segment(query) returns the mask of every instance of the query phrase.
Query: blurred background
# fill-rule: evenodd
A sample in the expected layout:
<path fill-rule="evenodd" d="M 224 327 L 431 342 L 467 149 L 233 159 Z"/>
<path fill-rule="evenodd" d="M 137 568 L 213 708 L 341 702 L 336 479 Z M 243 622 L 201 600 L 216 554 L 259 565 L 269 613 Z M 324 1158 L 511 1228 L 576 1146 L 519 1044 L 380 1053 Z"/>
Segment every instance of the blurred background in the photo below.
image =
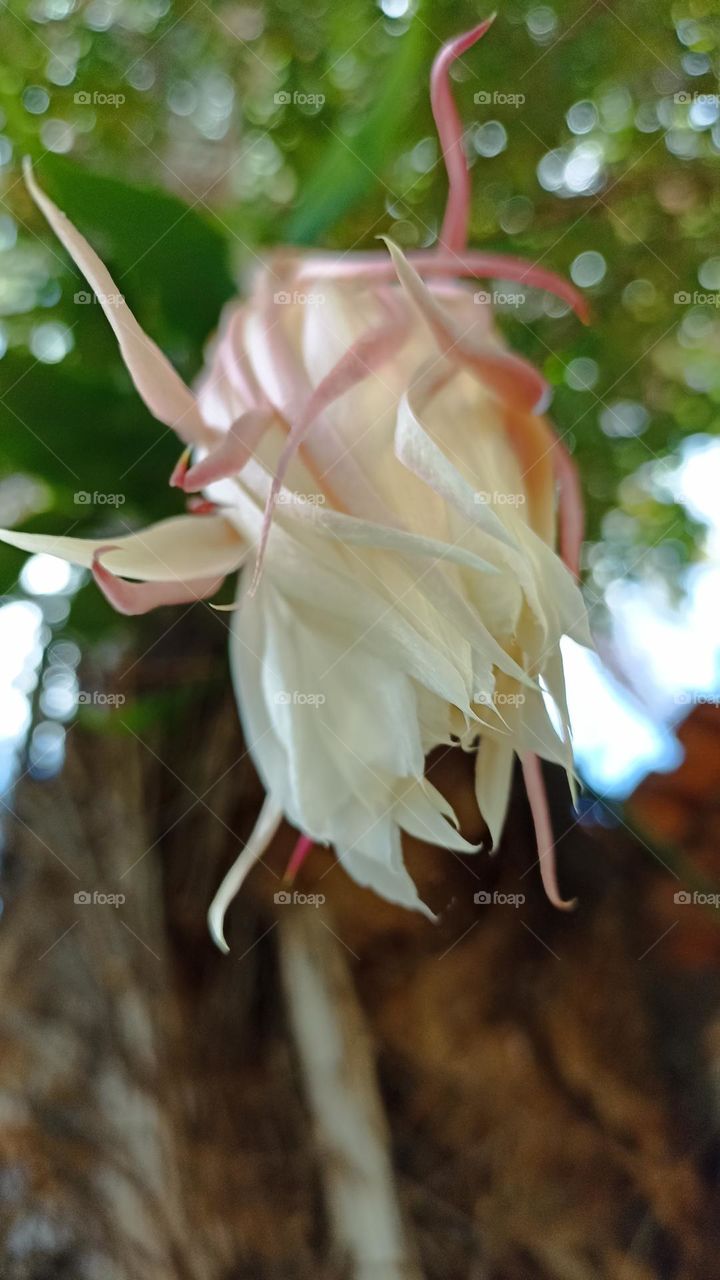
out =
<path fill-rule="evenodd" d="M 490 926 L 456 982 L 476 985 L 477 964 L 503 974 L 514 947 L 533 972 L 517 998 L 518 1024 L 484 1072 L 481 1046 L 467 1047 L 458 1029 L 476 1026 L 468 1010 L 443 1037 L 447 1059 L 419 1040 L 391 990 L 375 1025 L 392 1101 L 408 1085 L 402 1053 L 433 1059 L 437 1089 L 423 1090 L 415 1112 L 393 1115 L 410 1212 L 432 1228 L 421 1242 L 428 1275 L 499 1280 L 643 1280 L 652 1276 L 710 1280 L 705 1192 L 717 1182 L 717 1007 L 704 964 L 718 965 L 717 907 L 683 919 L 647 1010 L 644 977 L 625 970 L 679 925 L 671 906 L 676 885 L 715 890 L 720 772 L 720 4 L 713 1 L 505 0 L 492 31 L 453 71 L 473 178 L 471 245 L 523 255 L 572 278 L 592 305 L 587 329 L 558 300 L 528 288 L 522 306 L 498 304 L 498 322 L 510 343 L 541 367 L 554 391 L 550 414 L 579 464 L 589 519 L 582 571 L 599 657 L 566 649 L 585 829 L 591 829 L 599 909 L 582 936 L 535 904 L 531 931 L 554 956 L 566 941 L 582 979 L 577 990 L 536 977 L 537 946 L 530 957 Z M 440 43 L 487 15 L 469 0 L 226 0 L 2 0 L 0 60 L 0 524 L 83 536 L 138 525 L 181 511 L 181 496 L 165 484 L 178 450 L 135 395 L 99 306 L 30 201 L 19 168 L 29 155 L 43 185 L 100 252 L 137 317 L 188 381 L 196 374 L 224 303 L 240 289 L 264 249 L 281 243 L 367 249 L 385 232 L 409 249 L 435 242 L 447 192 L 427 97 L 429 68 Z M 167 742 L 181 725 L 189 745 L 211 702 L 226 696 L 225 625 L 200 606 L 167 643 L 167 619 L 121 620 L 80 570 L 0 546 L 0 777 L 9 872 L 25 825 L 57 848 L 95 848 L 82 824 L 127 824 L 128 806 L 161 815 L 142 840 L 180 820 L 171 779 L 138 782 L 148 742 L 185 777 Z M 294 1262 L 312 1210 L 288 1191 L 307 1134 L 296 1119 L 280 1134 L 265 1118 L 261 1080 L 251 1073 L 240 1128 L 265 1162 L 290 1142 L 294 1157 L 276 1172 L 286 1195 L 282 1259 L 267 1262 L 273 1218 L 239 1262 L 198 1265 L 202 1277 L 321 1275 Z M 477 1121 L 492 1178 L 479 1218 L 494 1261 L 487 1271 L 472 1251 L 477 1218 L 455 1191 L 478 1173 L 450 1158 L 473 1123 L 472 1085 L 449 1055 L 454 1042 L 505 1116 L 521 1114 L 533 1089 L 544 1118 L 516 1133 L 511 1177 L 495 1152 L 489 1113 Z M 125 1269 L 94 1244 L 62 1268 L 64 1218 L 55 1209 L 38 1226 L 17 1215 L 6 1259 L 10 1279 L 191 1275 L 169 1244 L 156 1268 Z M 205 957 L 204 908 L 228 849 L 214 853 L 200 814 L 192 833 L 208 864 L 172 888 L 174 932 Z M 531 1073 L 526 1053 L 527 991 L 549 1018 Z M 212 797 L 235 837 L 231 805 L 256 806 L 258 786 L 244 777 L 230 798 Z M 46 1008 L 71 990 L 93 1007 L 74 971 L 57 973 L 39 1001 Z M 56 788 L 76 725 L 79 757 L 67 765 L 75 809 L 57 808 Z M 631 946 L 620 926 L 628 896 L 657 904 L 645 928 L 634 915 Z M 219 1190 L 228 1169 L 204 1171 L 229 1220 L 252 1183 L 251 1171 L 226 1205 Z M 449 1108 L 447 1145 L 419 1137 L 431 1108 Z M 17 781 L 42 783 L 20 824 L 8 818 Z M 567 1184 L 595 1159 L 603 1173 L 598 1186 L 570 1195 Z M 39 952 L 62 935 L 61 924 L 38 935 L 31 908 L 19 913 Z M 680 995 L 670 1011 L 684 1035 L 657 1039 L 678 970 Z M 227 707 L 213 747 L 221 757 L 238 731 Z M 692 1034 L 711 1054 L 701 1079 L 690 1072 Z M 416 992 L 419 1027 L 435 999 L 431 980 Z M 243 1010 L 264 1045 L 267 1027 L 245 994 Z M 13 947 L 3 975 L 13 989 L 24 969 Z M 364 1003 L 377 999 L 381 981 L 368 959 Z M 127 1042 L 141 1058 L 142 1020 L 135 1010 Z M 0 1181 L 9 1204 L 26 1204 L 17 1181 Z M 692 1152 L 683 1164 L 672 1125 L 677 1118 Z M 503 1021 L 485 992 L 484 1029 Z M 131 798 L 102 790 L 122 772 Z M 288 1102 L 263 1058 L 279 1112 Z M 543 1239 L 543 1214 L 559 1231 L 553 1247 Z M 351 942 L 364 962 L 374 931 Z M 140 1230 L 132 1208 L 113 1230 Z M 259 980 L 272 988 L 272 960 L 261 960 Z M 58 1170 L 45 1148 L 32 1167 Z M 707 982 L 688 996 L 688 968 Z M 406 951 L 421 944 L 395 921 Z M 655 900 L 657 870 L 674 875 Z M 619 1043 L 622 1081 L 609 1079 Z M 554 1044 L 565 1073 L 560 1103 Z M 143 1139 L 126 1160 L 149 1159 Z M 205 993 L 206 969 L 187 980 Z M 8 915 L 19 894 L 9 874 Z M 130 991 L 151 982 L 133 971 Z M 658 1042 L 665 1075 L 655 1084 Z M 41 1096 L 57 1098 L 54 1075 Z M 256 1226 L 269 1206 L 254 1202 Z"/>
<path fill-rule="evenodd" d="M 22 155 L 30 155 L 45 185 L 103 255 L 142 323 L 190 379 L 224 302 L 241 283 L 264 246 L 282 243 L 367 247 L 384 231 L 409 248 L 433 244 L 446 189 L 428 104 L 427 75 L 438 44 L 479 17 L 476 4 L 405 2 L 171 4 L 169 0 L 12 0 L 2 6 L 3 44 L 0 80 L 0 516 L 2 523 L 77 533 L 112 529 L 113 502 L 123 504 L 123 521 L 141 524 L 180 508 L 164 481 L 175 447 L 148 419 L 119 361 L 113 338 L 93 299 L 28 198 L 18 172 Z M 560 8 L 510 0 L 491 34 L 454 72 L 474 181 L 471 243 L 482 248 L 512 250 L 570 276 L 592 302 L 593 324 L 585 330 L 560 302 L 529 289 L 524 305 L 498 306 L 509 341 L 539 364 L 554 389 L 551 413 L 579 462 L 588 506 L 587 593 L 607 670 L 586 656 L 568 652 L 578 753 L 583 775 L 597 793 L 621 799 L 651 767 L 668 768 L 680 758 L 671 728 L 695 702 L 713 700 L 720 690 L 717 531 L 720 312 L 718 6 L 708 0 L 683 5 L 567 3 Z M 122 626 L 81 575 L 39 559 L 21 572 L 18 553 L 1 548 L 0 582 L 9 602 L 1 611 L 3 734 L 27 730 L 34 671 L 19 683 L 4 641 L 33 655 L 48 623 L 68 660 L 85 644 L 120 634 Z M 62 727 L 74 713 L 72 673 L 56 662 L 42 701 L 33 752 L 54 769 L 62 751 Z"/>

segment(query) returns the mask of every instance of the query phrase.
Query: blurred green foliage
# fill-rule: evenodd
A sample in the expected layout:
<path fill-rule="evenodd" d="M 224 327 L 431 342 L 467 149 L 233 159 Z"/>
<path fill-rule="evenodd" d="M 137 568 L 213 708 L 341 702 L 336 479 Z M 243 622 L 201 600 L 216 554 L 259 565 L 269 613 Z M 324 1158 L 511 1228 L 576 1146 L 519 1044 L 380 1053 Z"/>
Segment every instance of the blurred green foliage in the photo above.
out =
<path fill-rule="evenodd" d="M 140 523 L 180 509 L 180 496 L 164 484 L 178 450 L 172 435 L 150 420 L 122 369 L 108 325 L 30 201 L 18 174 L 21 155 L 32 156 L 44 185 L 99 250 L 141 321 L 187 379 L 195 374 L 223 303 L 237 289 L 261 246 L 286 241 L 348 248 L 374 246 L 376 235 L 388 231 L 408 248 L 432 244 L 447 191 L 430 114 L 426 80 L 440 42 L 486 15 L 467 0 L 342 0 L 271 0 L 267 3 L 173 3 L 169 0 L 13 0 L 2 6 L 3 43 L 0 70 L 0 352 L 0 470 L 41 479 L 43 497 L 12 518 L 53 531 L 112 528 L 113 509 L 76 503 L 76 491 L 124 492 L 123 522 Z M 573 276 L 593 303 L 593 325 L 586 330 L 559 304 L 535 295 L 499 316 L 511 343 L 542 367 L 555 391 L 551 414 L 579 459 L 589 508 L 588 580 L 599 594 L 615 578 L 637 572 L 672 577 L 699 550 L 699 530 L 672 497 L 672 463 L 685 438 L 720 428 L 720 97 L 720 6 L 707 0 L 539 3 L 509 0 L 488 37 L 458 65 L 456 91 L 475 177 L 471 243 L 517 253 Z M 3 588 L 13 584 L 21 557 L 4 548 L 0 562 Z"/>

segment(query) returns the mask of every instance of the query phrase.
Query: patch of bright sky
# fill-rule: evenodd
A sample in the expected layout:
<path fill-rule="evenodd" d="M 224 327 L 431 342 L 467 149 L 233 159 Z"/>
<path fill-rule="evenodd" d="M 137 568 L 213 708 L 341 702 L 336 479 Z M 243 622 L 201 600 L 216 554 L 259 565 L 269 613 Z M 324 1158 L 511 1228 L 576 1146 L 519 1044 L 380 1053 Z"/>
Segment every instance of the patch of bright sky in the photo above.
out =
<path fill-rule="evenodd" d="M 621 581 L 611 588 L 607 597 L 614 624 L 614 645 L 633 684 L 635 695 L 603 668 L 598 658 L 570 641 L 564 642 L 570 710 L 577 763 L 581 774 L 595 790 L 611 799 L 623 799 L 652 770 L 664 771 L 676 767 L 682 752 L 672 730 L 697 703 L 720 701 L 720 503 L 720 443 L 699 437 L 684 442 L 680 463 L 669 482 L 675 498 L 708 526 L 704 544 L 705 560 L 688 571 L 685 579 L 687 594 L 679 605 L 673 605 L 662 586 Z"/>
<path fill-rule="evenodd" d="M 52 612 L 53 598 L 70 593 L 77 587 L 81 575 L 76 569 L 56 557 L 43 554 L 30 557 L 21 570 L 20 585 L 27 594 L 38 599 L 14 599 L 0 606 L 0 795 L 6 795 L 17 773 L 19 754 L 25 743 L 32 721 L 32 699 L 36 689 L 45 646 L 49 643 L 52 634 L 45 615 Z M 62 762 L 63 725 L 44 722 L 35 728 L 31 745 L 31 766 L 40 774 L 51 774 Z M 51 755 L 54 767 L 49 767 Z"/>

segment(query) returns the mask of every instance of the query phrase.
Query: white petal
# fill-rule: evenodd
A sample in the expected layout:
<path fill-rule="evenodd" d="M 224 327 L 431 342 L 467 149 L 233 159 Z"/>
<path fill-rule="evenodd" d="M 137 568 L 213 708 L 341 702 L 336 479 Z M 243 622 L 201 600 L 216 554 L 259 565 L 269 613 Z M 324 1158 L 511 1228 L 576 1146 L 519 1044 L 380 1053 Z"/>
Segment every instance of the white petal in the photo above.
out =
<path fill-rule="evenodd" d="M 373 822 L 355 805 L 355 810 L 348 815 L 343 828 L 339 834 L 336 849 L 341 865 L 357 883 L 372 890 L 390 902 L 421 913 L 435 923 L 436 917 L 419 896 L 417 889 L 403 862 L 399 827 L 395 822 L 386 817 Z"/>
<path fill-rule="evenodd" d="M 287 505 L 284 509 L 292 518 L 304 521 L 320 532 L 325 532 L 344 544 L 395 552 L 399 554 L 458 564 L 476 571 L 495 575 L 499 573 L 499 569 L 467 548 L 401 529 L 397 529 L 329 510 L 314 508 L 295 502 Z"/>
<path fill-rule="evenodd" d="M 299 818 L 291 809 L 290 802 L 287 754 L 272 725 L 262 687 L 262 673 L 264 660 L 266 627 L 262 610 L 255 601 L 243 601 L 245 588 L 241 581 L 238 587 L 238 607 L 231 619 L 230 656 L 231 673 L 245 741 L 266 792 L 273 795 L 276 802 L 294 826 L 300 826 Z"/>
<path fill-rule="evenodd" d="M 174 578 L 183 581 L 228 573 L 238 568 L 248 549 L 232 525 L 221 516 L 174 516 L 138 532 L 92 539 L 29 533 L 0 529 L 0 540 L 31 554 L 43 552 L 91 569 L 94 555 L 104 548 L 113 548 L 103 553 L 103 563 L 116 575 L 151 582 L 159 582 Z"/>
<path fill-rule="evenodd" d="M 515 521 L 512 536 L 495 513 L 486 503 L 478 503 L 471 487 L 422 427 L 416 409 L 416 400 L 422 396 L 416 391 L 405 396 L 399 408 L 395 442 L 396 452 L 401 461 L 468 519 L 474 521 L 480 532 L 495 541 L 480 544 L 490 560 L 497 558 L 520 584 L 540 629 L 537 640 L 541 650 L 548 644 L 557 644 L 562 634 L 569 634 L 580 643 L 590 644 L 586 611 L 581 592 L 555 552 L 522 520 Z"/>
<path fill-rule="evenodd" d="M 405 831 L 419 840 L 434 844 L 442 848 L 468 854 L 477 852 L 479 847 L 466 840 L 446 819 L 432 802 L 429 793 L 430 785 L 420 779 L 406 787 L 404 778 L 398 785 L 398 799 L 393 811 L 393 816 Z M 430 789 L 437 794 L 435 788 Z"/>
<path fill-rule="evenodd" d="M 500 841 L 509 803 L 515 754 L 512 746 L 496 740 L 489 736 L 483 736 L 476 760 L 475 791 L 478 807 L 491 835 L 493 847 L 496 851 Z"/>
<path fill-rule="evenodd" d="M 254 828 L 244 848 L 225 876 L 215 895 L 208 912 L 208 924 L 211 935 L 219 949 L 227 954 L 229 950 L 224 933 L 224 919 L 228 908 L 252 868 L 267 850 L 281 823 L 283 814 L 269 795 L 265 800 Z"/>
<path fill-rule="evenodd" d="M 340 564 L 339 569 L 332 569 L 315 557 L 310 558 L 305 550 L 287 538 L 282 544 L 283 554 L 273 558 L 272 571 L 273 581 L 289 598 L 307 603 L 338 623 L 352 628 L 353 646 L 362 646 L 386 659 L 433 691 L 463 709 L 469 709 L 468 690 L 454 663 L 401 614 L 395 603 L 386 601 L 376 592 L 351 577 Z"/>
<path fill-rule="evenodd" d="M 286 751 L 292 809 L 302 830 L 317 839 L 334 839 L 333 816 L 357 791 L 364 795 L 366 806 L 391 806 L 393 775 L 422 775 L 424 759 L 412 684 L 406 674 L 361 646 L 353 646 L 353 633 L 298 607 L 292 608 L 269 583 L 263 592 L 261 604 L 265 617 L 266 636 L 261 678 L 271 722 Z"/>
<path fill-rule="evenodd" d="M 489 504 L 477 501 L 477 495 L 423 428 L 418 415 L 422 401 L 421 376 L 418 386 L 402 398 L 398 410 L 395 438 L 395 453 L 399 460 L 447 502 L 461 510 L 468 519 L 486 534 L 511 548 L 517 547 L 515 541 Z"/>
<path fill-rule="evenodd" d="M 26 158 L 23 164 L 25 180 L 31 195 L 44 214 L 53 230 L 96 294 L 104 312 L 116 335 L 124 361 L 138 391 L 148 408 L 159 421 L 174 428 L 185 442 L 200 441 L 207 433 L 194 397 L 158 346 L 144 333 L 101 260 L 83 236 L 38 185 L 33 175 L 30 161 Z"/>

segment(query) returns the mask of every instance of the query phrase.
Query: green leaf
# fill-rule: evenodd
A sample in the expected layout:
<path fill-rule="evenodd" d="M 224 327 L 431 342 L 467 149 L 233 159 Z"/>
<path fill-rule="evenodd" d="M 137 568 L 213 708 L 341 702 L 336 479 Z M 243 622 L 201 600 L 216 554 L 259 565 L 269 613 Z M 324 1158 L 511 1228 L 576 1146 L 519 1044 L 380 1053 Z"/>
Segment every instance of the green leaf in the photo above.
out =
<path fill-rule="evenodd" d="M 86 524 L 88 517 L 112 514 L 113 500 L 107 495 L 118 495 L 116 506 L 136 509 L 147 519 L 155 519 L 178 510 L 179 495 L 168 488 L 167 480 L 181 448 L 173 432 L 155 421 L 134 392 L 123 395 L 112 386 L 92 378 L 80 379 L 80 371 L 39 364 L 30 358 L 8 353 L 0 366 L 0 441 L 4 470 L 21 472 L 40 478 L 56 491 L 56 508 Z M 103 494 L 96 503 L 76 499 L 77 493 Z"/>
<path fill-rule="evenodd" d="M 286 242 L 301 245 L 318 244 L 329 229 L 360 201 L 383 184 L 381 176 L 389 161 L 395 157 L 418 95 L 418 84 L 425 91 L 427 27 L 419 21 L 413 21 L 404 36 L 396 42 L 391 65 L 373 106 L 361 128 L 349 138 L 325 126 L 327 137 L 321 160 L 306 182 L 300 198 L 283 232 Z"/>

